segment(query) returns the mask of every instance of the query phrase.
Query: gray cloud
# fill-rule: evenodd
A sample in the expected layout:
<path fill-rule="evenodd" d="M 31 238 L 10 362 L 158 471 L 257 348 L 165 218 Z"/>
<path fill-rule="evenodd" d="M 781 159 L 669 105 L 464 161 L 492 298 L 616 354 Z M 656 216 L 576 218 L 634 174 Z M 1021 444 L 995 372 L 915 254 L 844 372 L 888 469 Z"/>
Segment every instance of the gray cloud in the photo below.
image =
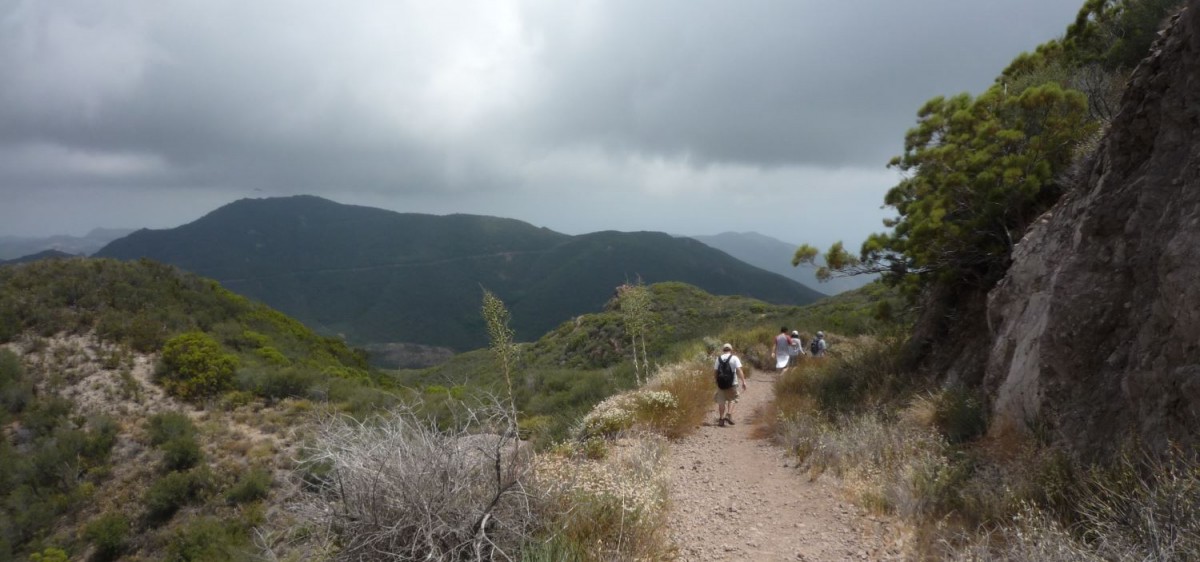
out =
<path fill-rule="evenodd" d="M 1011 57 L 1061 33 L 1077 9 L 1080 0 L 782 2 L 627 1 L 563 3 L 482 0 L 450 2 L 182 1 L 67 0 L 0 2 L 0 185 L 0 234 L 80 232 L 95 226 L 171 226 L 236 197 L 305 193 L 408 211 L 502 214 L 573 233 L 607 228 L 700 233 L 752 229 L 790 241 L 856 241 L 879 227 L 881 195 L 896 179 L 884 169 L 925 98 L 985 88 Z"/>

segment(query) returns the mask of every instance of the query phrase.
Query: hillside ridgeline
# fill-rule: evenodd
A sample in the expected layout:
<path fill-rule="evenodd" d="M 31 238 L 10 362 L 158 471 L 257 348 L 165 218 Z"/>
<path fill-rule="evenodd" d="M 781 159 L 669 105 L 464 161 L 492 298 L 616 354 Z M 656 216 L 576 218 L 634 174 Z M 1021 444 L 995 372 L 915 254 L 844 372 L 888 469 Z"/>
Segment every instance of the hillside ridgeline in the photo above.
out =
<path fill-rule="evenodd" d="M 340 334 L 356 344 L 403 342 L 445 347 L 458 351 L 483 347 L 485 330 L 478 314 L 482 286 L 498 295 L 511 309 L 518 340 L 530 341 L 572 316 L 599 309 L 612 295 L 613 288 L 627 282 L 682 281 L 712 293 L 743 295 L 774 303 L 800 305 L 815 301 L 823 295 L 780 276 L 756 268 L 698 242 L 650 232 L 600 232 L 572 237 L 510 219 L 465 215 L 431 216 L 344 205 L 311 196 L 237 201 L 179 228 L 158 231 L 142 230 L 108 245 L 96 255 L 128 260 L 149 257 L 219 281 L 224 287 L 272 306 L 327 334 Z"/>

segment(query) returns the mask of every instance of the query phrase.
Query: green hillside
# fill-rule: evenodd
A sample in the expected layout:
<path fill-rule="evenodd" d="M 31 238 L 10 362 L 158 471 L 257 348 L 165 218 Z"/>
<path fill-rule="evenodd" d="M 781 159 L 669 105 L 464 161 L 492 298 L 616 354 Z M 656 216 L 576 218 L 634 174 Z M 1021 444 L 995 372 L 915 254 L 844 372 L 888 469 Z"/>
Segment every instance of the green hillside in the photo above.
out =
<path fill-rule="evenodd" d="M 233 349 L 271 347 L 316 368 L 337 368 L 366 373 L 365 357 L 336 339 L 319 336 L 299 323 L 267 307 L 230 292 L 212 281 L 153 261 L 119 262 L 112 259 L 53 259 L 0 268 L 0 344 L 28 331 L 44 336 L 66 333 L 95 333 L 105 341 L 127 345 L 140 352 L 158 351 L 170 337 L 191 331 L 204 331 L 215 335 Z"/>
<path fill-rule="evenodd" d="M 876 283 L 804 306 L 774 305 L 748 297 L 712 295 L 694 286 L 678 282 L 650 284 L 650 329 L 646 343 L 649 358 L 653 364 L 667 364 L 709 353 L 720 343 L 715 338 L 734 341 L 750 369 L 764 367 L 768 357 L 766 342 L 783 324 L 802 331 L 806 337 L 820 329 L 848 336 L 872 332 L 904 321 L 900 296 L 895 291 Z M 632 387 L 636 381 L 631 362 L 628 339 L 617 298 L 591 312 L 566 321 L 533 342 L 521 345 L 516 399 L 526 423 L 542 431 L 551 442 L 600 400 L 618 391 Z M 427 390 L 474 389 L 502 393 L 503 381 L 492 353 L 485 349 L 457 355 L 446 363 L 425 369 L 398 371 L 400 384 Z"/>
<path fill-rule="evenodd" d="M 823 295 L 780 276 L 762 271 L 695 241 L 646 232 L 632 233 L 604 232 L 572 237 L 510 219 L 464 215 L 438 216 L 396 213 L 372 208 L 343 205 L 315 197 L 303 196 L 277 199 L 243 200 L 227 205 L 188 225 L 161 231 L 141 230 L 104 248 L 96 255 L 121 259 L 152 258 L 219 281 L 224 287 L 268 304 L 327 334 L 340 334 L 356 344 L 402 342 L 441 346 L 461 351 L 478 348 L 487 343 L 478 310 L 483 286 L 495 293 L 512 307 L 517 338 L 529 341 L 572 316 L 598 309 L 618 285 L 640 278 L 646 282 L 683 281 L 717 294 L 740 294 L 780 304 L 807 304 Z"/>
<path fill-rule="evenodd" d="M 137 559 L 230 560 L 249 559 L 252 529 L 286 522 L 267 521 L 266 510 L 300 453 L 301 432 L 314 410 L 341 411 L 364 416 L 395 405 L 405 393 L 388 378 L 368 369 L 364 355 L 339 340 L 318 335 L 295 320 L 200 277 L 156 262 L 74 258 L 0 266 L 0 489 L 0 560 L 27 559 L 38 553 L 45 559 L 113 560 L 127 555 Z"/>

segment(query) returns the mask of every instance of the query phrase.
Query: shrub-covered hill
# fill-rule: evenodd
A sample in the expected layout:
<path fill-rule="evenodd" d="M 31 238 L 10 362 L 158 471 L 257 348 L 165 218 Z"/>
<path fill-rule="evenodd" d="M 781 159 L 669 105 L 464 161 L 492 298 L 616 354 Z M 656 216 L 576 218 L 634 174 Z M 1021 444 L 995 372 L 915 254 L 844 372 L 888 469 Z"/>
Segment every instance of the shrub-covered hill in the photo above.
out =
<path fill-rule="evenodd" d="M 79 334 L 93 332 L 102 340 L 127 345 L 136 351 L 151 352 L 160 350 L 169 337 L 193 330 L 208 332 L 234 351 L 282 363 L 279 355 L 309 367 L 343 372 L 349 376 L 361 376 L 367 368 L 363 353 L 351 349 L 338 339 L 319 336 L 286 315 L 226 290 L 217 283 L 154 261 L 121 262 L 113 259 L 50 259 L 0 268 L 0 344 L 9 341 L 28 330 L 44 337 L 62 333 Z"/>
<path fill-rule="evenodd" d="M 782 325 L 802 331 L 806 342 L 818 329 L 850 335 L 889 329 L 905 319 L 899 294 L 877 282 L 806 306 L 780 306 L 745 297 L 713 295 L 686 283 L 669 282 L 649 285 L 649 329 L 645 337 L 646 355 L 651 364 L 669 364 L 707 354 L 723 341 L 733 341 L 751 369 L 765 365 L 768 352 L 766 344 Z M 553 438 L 563 434 L 567 427 L 604 398 L 636 384 L 638 376 L 632 366 L 632 354 L 619 299 L 614 297 L 601 310 L 569 319 L 534 342 L 521 345 L 514 392 L 525 423 Z M 398 371 L 397 378 L 403 385 L 448 393 L 467 388 L 490 389 L 500 394 L 505 384 L 492 352 L 483 349 L 457 355 L 443 364 L 425 369 Z"/>
<path fill-rule="evenodd" d="M 341 204 L 311 196 L 236 201 L 188 224 L 169 230 L 143 230 L 109 244 L 96 255 L 121 259 L 153 258 L 219 281 L 227 288 L 269 304 L 324 333 L 341 334 L 356 344 L 411 342 L 463 351 L 484 346 L 486 332 L 478 312 L 482 285 L 503 299 L 513 312 L 518 340 L 532 340 L 571 317 L 601 308 L 616 285 L 641 278 L 647 282 L 684 281 L 714 293 L 746 295 L 775 303 L 806 304 L 824 296 L 787 278 L 757 268 L 696 241 L 652 232 L 600 232 L 573 237 L 511 219 L 469 215 L 432 216 Z"/>
<path fill-rule="evenodd" d="M 338 340 L 322 337 L 287 316 L 234 294 L 212 281 L 154 262 L 75 258 L 0 266 L 0 560 L 32 558 L 109 560 L 114 559 L 233 560 L 250 559 L 252 528 L 268 533 L 289 527 L 273 505 L 290 491 L 287 478 L 312 411 L 332 409 L 363 415 L 395 403 L 402 394 L 366 366 L 364 356 Z"/>

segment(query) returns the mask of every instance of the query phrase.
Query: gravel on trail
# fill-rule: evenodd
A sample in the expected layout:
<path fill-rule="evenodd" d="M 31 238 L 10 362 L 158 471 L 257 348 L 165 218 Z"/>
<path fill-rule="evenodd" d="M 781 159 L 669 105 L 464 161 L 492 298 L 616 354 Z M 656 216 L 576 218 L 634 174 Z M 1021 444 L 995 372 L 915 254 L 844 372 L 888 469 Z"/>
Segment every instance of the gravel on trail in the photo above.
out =
<path fill-rule="evenodd" d="M 808 472 L 797 467 L 796 459 L 768 440 L 754 437 L 765 433 L 755 429 L 772 397 L 776 375 L 759 372 L 740 398 L 734 418 L 736 424 L 722 427 L 716 423 L 716 407 L 694 434 L 672 443 L 669 459 L 670 493 L 669 530 L 680 560 L 821 561 L 903 560 L 903 539 L 887 517 L 872 514 L 851 503 L 830 476 L 811 480 Z"/>

